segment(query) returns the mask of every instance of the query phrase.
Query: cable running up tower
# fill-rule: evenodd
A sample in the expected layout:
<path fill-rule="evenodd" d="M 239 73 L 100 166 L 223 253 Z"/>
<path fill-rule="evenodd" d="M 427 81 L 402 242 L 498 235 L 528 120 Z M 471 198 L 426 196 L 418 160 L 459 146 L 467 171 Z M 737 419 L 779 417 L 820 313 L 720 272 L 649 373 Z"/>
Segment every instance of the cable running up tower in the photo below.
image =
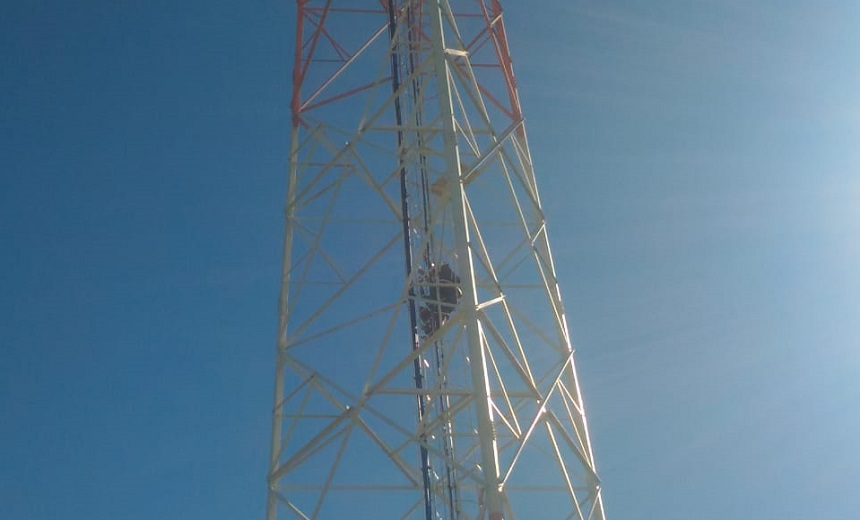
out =
<path fill-rule="evenodd" d="M 292 102 L 292 131 L 278 337 L 274 413 L 267 518 L 314 519 L 323 518 L 457 520 L 541 518 L 604 520 L 603 508 L 571 346 L 525 132 L 498 0 L 369 0 L 359 7 L 352 0 L 298 0 Z"/>

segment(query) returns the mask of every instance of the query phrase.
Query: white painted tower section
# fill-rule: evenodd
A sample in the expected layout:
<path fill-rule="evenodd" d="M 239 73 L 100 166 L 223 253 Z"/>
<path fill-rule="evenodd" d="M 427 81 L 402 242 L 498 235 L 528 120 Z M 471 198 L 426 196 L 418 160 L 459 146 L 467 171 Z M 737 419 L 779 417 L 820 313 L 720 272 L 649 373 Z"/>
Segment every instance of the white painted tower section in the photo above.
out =
<path fill-rule="evenodd" d="M 526 518 L 604 520 L 603 505 L 568 330 L 531 159 L 498 0 L 391 0 L 359 2 L 352 0 L 298 0 L 292 107 L 293 118 L 280 301 L 267 519 L 381 519 L 510 520 Z"/>

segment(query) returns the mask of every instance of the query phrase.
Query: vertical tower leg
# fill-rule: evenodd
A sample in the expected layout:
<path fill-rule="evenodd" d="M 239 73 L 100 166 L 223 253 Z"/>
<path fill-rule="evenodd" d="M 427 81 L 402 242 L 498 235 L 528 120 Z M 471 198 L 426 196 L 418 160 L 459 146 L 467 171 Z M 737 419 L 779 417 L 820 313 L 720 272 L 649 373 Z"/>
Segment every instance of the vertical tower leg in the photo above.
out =
<path fill-rule="evenodd" d="M 462 282 L 463 295 L 460 312 L 465 314 L 463 322 L 466 332 L 473 388 L 484 483 L 483 494 L 489 520 L 502 520 L 503 498 L 499 483 L 498 450 L 491 406 L 486 359 L 483 347 L 483 332 L 477 315 L 478 299 L 466 212 L 466 202 L 461 170 L 459 148 L 455 125 L 451 91 L 449 86 L 450 74 L 445 45 L 445 36 L 442 21 L 447 3 L 443 0 L 430 0 L 428 14 L 431 27 L 431 57 L 437 84 L 443 133 L 445 172 L 450 190 L 455 249 L 460 253 L 457 260 Z"/>

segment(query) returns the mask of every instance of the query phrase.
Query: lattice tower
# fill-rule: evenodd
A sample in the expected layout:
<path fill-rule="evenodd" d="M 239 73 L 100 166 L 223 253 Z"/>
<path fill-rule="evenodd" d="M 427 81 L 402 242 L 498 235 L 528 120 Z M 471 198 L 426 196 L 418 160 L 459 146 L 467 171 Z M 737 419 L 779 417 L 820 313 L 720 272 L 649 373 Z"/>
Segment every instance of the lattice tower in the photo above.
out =
<path fill-rule="evenodd" d="M 279 321 L 271 467 L 269 471 L 268 520 L 317 518 L 458 520 L 605 519 L 569 335 L 533 169 L 500 6 L 497 0 L 386 0 L 359 2 L 352 0 L 298 0 L 292 100 L 292 127 Z"/>

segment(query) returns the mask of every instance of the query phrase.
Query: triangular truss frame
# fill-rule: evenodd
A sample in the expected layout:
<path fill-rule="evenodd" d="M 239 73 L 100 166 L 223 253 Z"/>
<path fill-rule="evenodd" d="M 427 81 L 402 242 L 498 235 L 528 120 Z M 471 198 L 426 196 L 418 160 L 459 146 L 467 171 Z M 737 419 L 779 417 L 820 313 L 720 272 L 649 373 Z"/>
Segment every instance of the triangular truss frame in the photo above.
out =
<path fill-rule="evenodd" d="M 311 519 L 336 517 L 468 520 L 542 518 L 604 520 L 603 506 L 572 349 L 529 149 L 498 0 L 403 0 L 356 2 L 345 0 L 298 0 L 290 163 L 280 301 L 268 518 Z M 434 272 L 444 263 L 457 273 L 458 301 L 446 308 Z"/>

